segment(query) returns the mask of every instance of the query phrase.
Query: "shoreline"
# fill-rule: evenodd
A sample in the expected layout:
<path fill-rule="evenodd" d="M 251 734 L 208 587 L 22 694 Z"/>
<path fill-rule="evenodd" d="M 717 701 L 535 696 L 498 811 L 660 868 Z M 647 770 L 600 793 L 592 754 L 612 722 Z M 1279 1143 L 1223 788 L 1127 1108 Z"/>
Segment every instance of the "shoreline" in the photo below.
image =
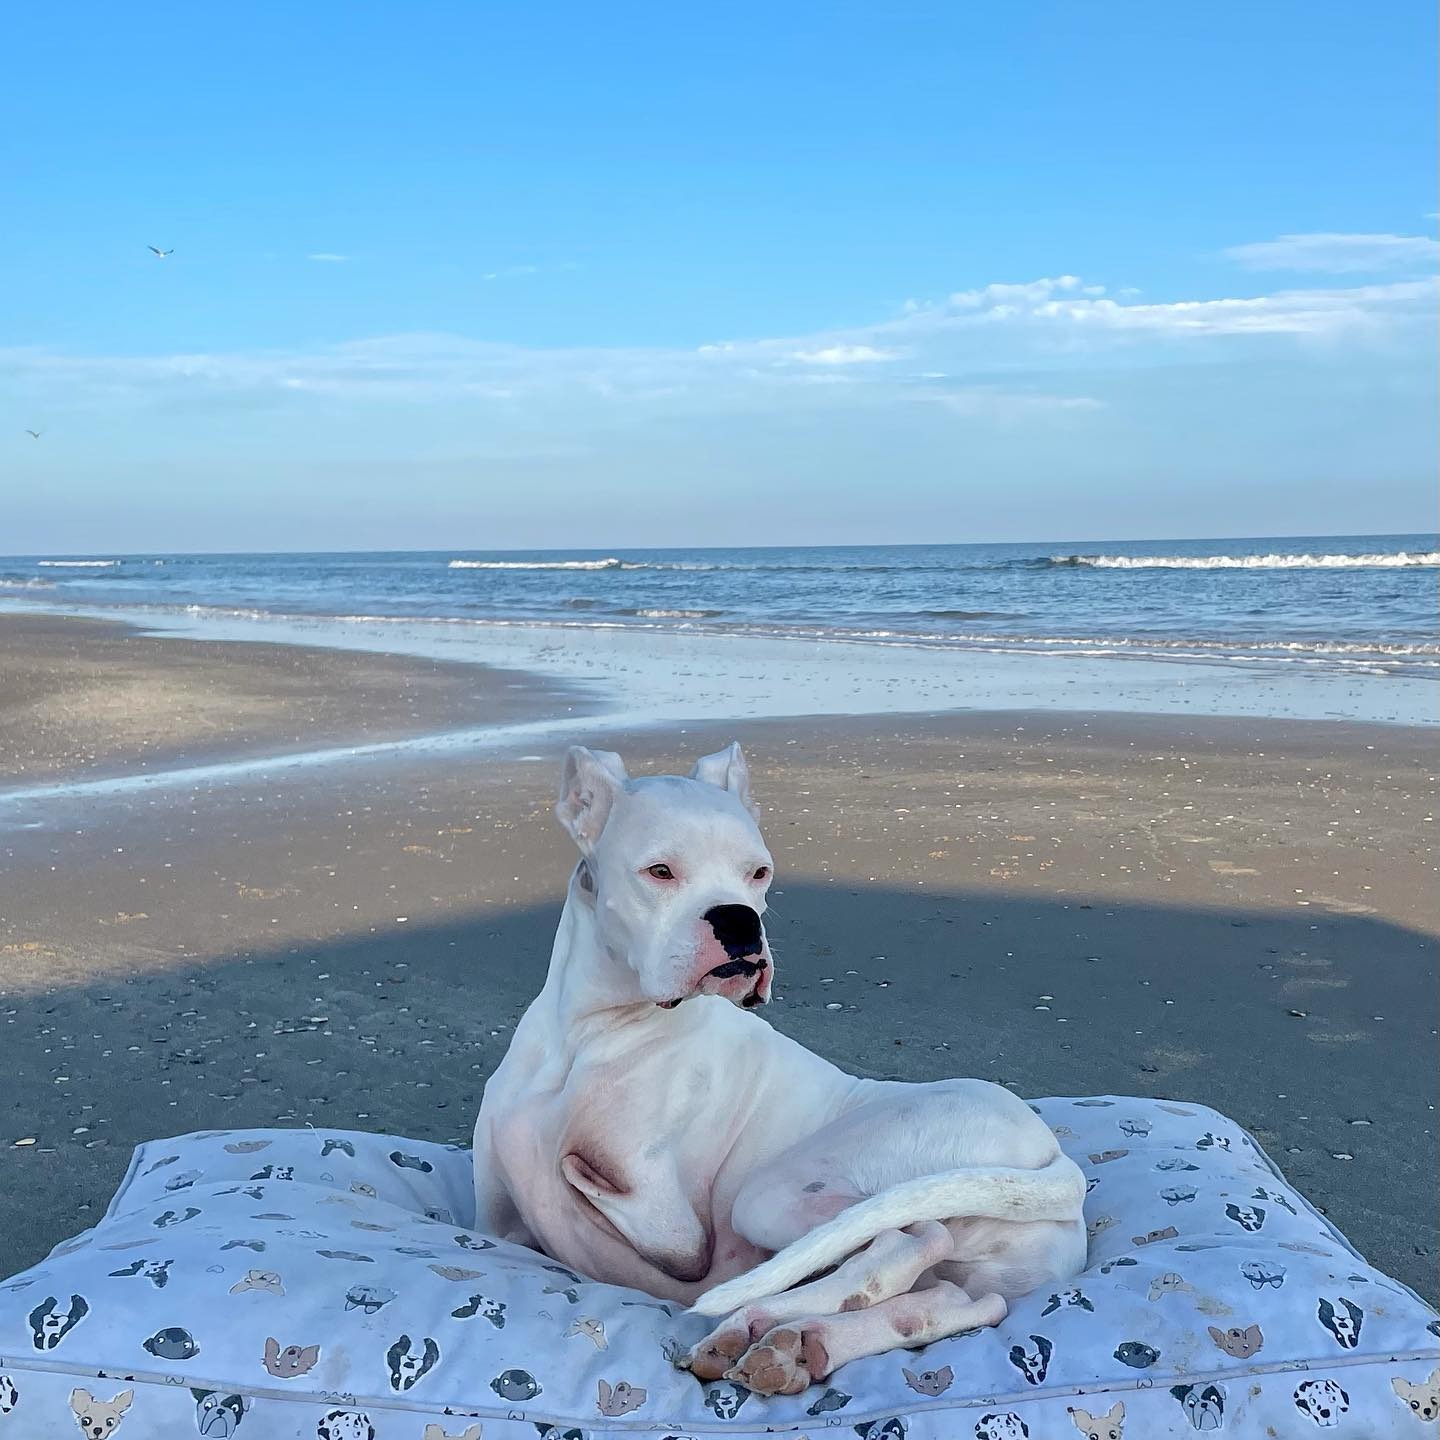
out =
<path fill-rule="evenodd" d="M 0 613 L 0 801 L 105 793 L 117 786 L 143 788 L 188 771 L 223 773 L 232 765 L 255 773 L 307 754 L 343 756 L 415 742 L 448 730 L 514 727 L 537 721 L 574 719 L 588 708 L 574 688 L 517 670 L 320 647 L 166 637 L 121 620 Z"/>
<path fill-rule="evenodd" d="M 1440 725 L 1439 686 L 1428 676 L 1308 669 L 1287 659 L 1156 658 L 1126 653 L 1098 656 L 1030 650 L 1024 652 L 665 629 L 552 625 L 439 617 L 419 619 L 172 613 L 93 606 L 45 607 L 0 602 L 0 624 L 13 615 L 95 618 L 131 625 L 154 638 L 222 643 L 244 641 L 520 671 L 542 683 L 586 695 L 625 724 L 752 716 L 930 713 L 987 710 L 1046 710 L 1338 720 L 1420 726 Z"/>

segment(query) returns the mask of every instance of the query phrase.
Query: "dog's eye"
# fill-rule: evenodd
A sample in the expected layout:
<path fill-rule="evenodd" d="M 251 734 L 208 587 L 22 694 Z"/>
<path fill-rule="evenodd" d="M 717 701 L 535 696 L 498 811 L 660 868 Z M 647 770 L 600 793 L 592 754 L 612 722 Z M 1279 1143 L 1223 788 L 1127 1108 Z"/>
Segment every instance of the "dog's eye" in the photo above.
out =
<path fill-rule="evenodd" d="M 647 867 L 646 873 L 652 878 L 658 881 L 670 881 L 676 878 L 673 871 L 669 865 L 662 863 L 658 863 Z"/>
<path fill-rule="evenodd" d="M 771 873 L 770 867 L 766 865 L 760 865 L 753 873 L 752 880 L 756 882 L 762 882 L 768 879 Z"/>

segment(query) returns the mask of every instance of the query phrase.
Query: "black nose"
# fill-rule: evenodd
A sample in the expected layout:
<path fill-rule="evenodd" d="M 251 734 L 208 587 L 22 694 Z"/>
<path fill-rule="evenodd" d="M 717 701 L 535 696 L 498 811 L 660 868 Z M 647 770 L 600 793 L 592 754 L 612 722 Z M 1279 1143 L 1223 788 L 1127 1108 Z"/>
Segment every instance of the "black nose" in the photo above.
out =
<path fill-rule="evenodd" d="M 714 907 L 705 913 L 704 918 L 711 926 L 716 937 L 733 960 L 761 953 L 763 946 L 763 939 L 760 914 L 751 907 L 739 904 L 729 904 Z"/>

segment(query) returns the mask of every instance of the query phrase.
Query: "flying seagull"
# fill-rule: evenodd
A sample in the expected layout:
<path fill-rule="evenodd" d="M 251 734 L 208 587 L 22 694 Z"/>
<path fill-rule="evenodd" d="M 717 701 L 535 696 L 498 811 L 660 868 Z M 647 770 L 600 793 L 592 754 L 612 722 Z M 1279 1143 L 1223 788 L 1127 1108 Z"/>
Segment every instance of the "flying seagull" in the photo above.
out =
<path fill-rule="evenodd" d="M 167 250 L 158 248 L 153 246 L 146 246 L 158 259 L 163 259 L 174 253 L 173 248 Z"/>
<path fill-rule="evenodd" d="M 38 440 L 43 432 L 27 429 L 25 433 L 26 433 L 34 439 Z"/>

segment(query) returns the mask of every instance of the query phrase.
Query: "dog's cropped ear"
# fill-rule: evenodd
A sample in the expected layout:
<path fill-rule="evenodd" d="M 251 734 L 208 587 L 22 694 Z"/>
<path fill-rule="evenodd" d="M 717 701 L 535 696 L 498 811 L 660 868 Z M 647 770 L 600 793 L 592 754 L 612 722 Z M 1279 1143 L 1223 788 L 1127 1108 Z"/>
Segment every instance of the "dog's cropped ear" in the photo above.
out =
<path fill-rule="evenodd" d="M 747 763 L 739 743 L 733 742 L 725 749 L 697 760 L 691 774 L 692 779 L 710 784 L 733 793 L 755 819 L 759 818 L 759 810 L 752 797 Z"/>
<path fill-rule="evenodd" d="M 589 855 L 601 834 L 616 796 L 629 778 L 619 755 L 608 751 L 593 751 L 577 745 L 568 750 L 554 813 L 584 855 Z"/>

